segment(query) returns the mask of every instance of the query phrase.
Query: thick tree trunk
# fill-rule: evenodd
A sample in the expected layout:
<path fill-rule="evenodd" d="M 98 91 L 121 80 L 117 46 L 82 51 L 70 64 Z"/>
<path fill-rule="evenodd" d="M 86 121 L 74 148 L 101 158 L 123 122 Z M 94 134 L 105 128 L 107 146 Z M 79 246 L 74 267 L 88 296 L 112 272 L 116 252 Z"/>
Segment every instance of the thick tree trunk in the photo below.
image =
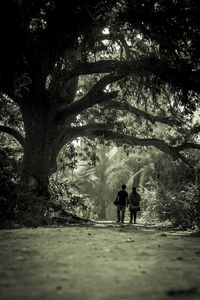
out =
<path fill-rule="evenodd" d="M 47 141 L 49 134 L 41 130 L 40 132 L 27 132 L 25 142 L 24 152 L 23 167 L 23 172 L 22 176 L 23 182 L 29 187 L 30 191 L 34 192 L 40 196 L 48 196 L 48 189 L 49 177 L 56 169 L 56 157 L 57 153 L 56 150 L 56 146 L 53 141 Z"/>
<path fill-rule="evenodd" d="M 26 133 L 24 147 L 24 153 L 22 175 L 22 193 L 18 200 L 18 205 L 20 222 L 26 225 L 41 225 L 45 220 L 45 212 L 49 206 L 50 194 L 48 188 L 50 175 L 56 171 L 56 158 L 58 153 L 58 149 L 57 145 L 58 135 L 56 139 L 55 130 L 49 121 L 48 123 L 45 118 L 37 118 L 36 122 L 30 114 L 28 118 L 25 119 L 25 129 Z"/>
<path fill-rule="evenodd" d="M 56 135 L 56 127 L 52 123 L 52 118 L 50 118 L 47 111 L 48 107 L 46 109 L 42 114 L 41 110 L 34 115 L 33 112 L 26 108 L 26 113 L 24 119 L 25 128 L 26 136 L 25 134 L 24 153 L 23 164 L 22 177 L 22 181 L 24 185 L 28 187 L 28 190 L 39 196 L 49 197 L 48 189 L 49 177 L 52 173 L 56 171 L 56 158 L 58 151 L 58 147 L 57 143 L 58 139 L 58 135 Z"/>
<path fill-rule="evenodd" d="M 37 140 L 37 142 L 34 142 L 30 143 L 30 141 L 26 144 L 24 152 L 23 169 L 22 179 L 24 184 L 28 186 L 28 189 L 32 192 L 34 192 L 40 196 L 48 196 L 48 185 L 49 169 L 48 160 L 50 150 L 46 149 L 42 146 L 42 141 Z"/>
<path fill-rule="evenodd" d="M 46 91 L 44 87 L 45 83 L 41 77 L 38 76 L 33 78 L 34 85 L 32 84 L 27 97 L 23 99 L 23 104 L 21 107 L 25 130 L 24 152 L 22 176 L 22 184 L 24 192 L 21 198 L 23 200 L 19 203 L 25 203 L 20 205 L 22 211 L 27 208 L 31 215 L 31 209 L 35 206 L 38 215 L 37 207 L 40 207 L 40 201 L 44 203 L 43 208 L 48 206 L 48 200 L 51 198 L 48 190 L 49 182 L 49 178 L 56 170 L 56 159 L 59 152 L 62 147 L 68 140 L 66 132 L 67 123 L 71 124 L 71 117 L 69 116 L 68 120 L 60 114 L 58 118 L 58 112 L 68 98 L 67 103 L 72 101 L 76 91 L 78 82 L 77 78 L 74 79 L 60 89 L 56 85 L 54 88 L 56 91 L 56 99 Z"/>

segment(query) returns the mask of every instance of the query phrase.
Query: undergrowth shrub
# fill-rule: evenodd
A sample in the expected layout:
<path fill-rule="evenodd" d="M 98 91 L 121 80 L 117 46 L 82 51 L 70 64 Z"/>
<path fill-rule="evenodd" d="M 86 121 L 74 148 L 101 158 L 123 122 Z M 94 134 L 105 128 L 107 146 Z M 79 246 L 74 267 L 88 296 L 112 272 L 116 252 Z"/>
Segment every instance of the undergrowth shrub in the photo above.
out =
<path fill-rule="evenodd" d="M 16 193 L 19 182 L 19 163 L 13 157 L 15 153 L 14 149 L 9 149 L 5 148 L 0 150 L 0 224 L 2 224 L 7 220 L 13 220 L 15 217 L 14 213 L 14 209 L 16 205 Z"/>
<path fill-rule="evenodd" d="M 192 183 L 183 186 L 182 191 L 166 190 L 164 191 L 163 187 L 157 187 L 157 199 L 159 199 L 159 204 L 156 208 L 158 215 L 159 219 L 164 220 L 169 219 L 173 224 L 182 228 L 193 228 L 199 225 L 198 206 L 198 196 L 197 198 L 198 192 L 197 185 Z"/>
<path fill-rule="evenodd" d="M 140 205 L 141 209 L 141 212 L 139 216 L 140 217 L 140 221 L 146 223 L 151 223 L 158 222 L 159 220 L 158 214 L 156 208 L 158 206 L 158 202 L 156 196 L 156 190 L 152 188 L 140 187 L 138 191 L 141 196 L 141 201 Z"/>
<path fill-rule="evenodd" d="M 47 197 L 37 196 L 29 192 L 27 192 L 22 189 L 18 189 L 17 200 L 17 204 L 14 210 L 15 214 L 15 220 L 20 224 L 27 226 L 35 227 L 46 224 L 45 216 L 45 212 L 49 206 L 49 200 Z"/>
<path fill-rule="evenodd" d="M 86 194 L 85 196 L 84 194 L 79 194 L 76 188 L 75 184 L 72 183 L 66 179 L 66 180 L 61 182 L 51 179 L 50 182 L 50 194 L 51 192 L 50 206 L 58 215 L 63 216 L 67 215 L 67 213 L 75 214 L 76 215 L 80 217 L 88 218 L 91 209 L 91 205 L 89 199 Z"/>
<path fill-rule="evenodd" d="M 167 189 L 159 183 L 155 183 L 151 188 L 141 188 L 140 191 L 142 198 L 142 209 L 141 220 L 148 222 L 170 222 L 174 225 L 184 229 L 189 228 L 193 228 L 200 227 L 200 221 L 199 210 L 200 206 L 198 194 L 198 188 L 197 184 L 191 183 L 185 184 L 180 191 L 175 190 Z"/>

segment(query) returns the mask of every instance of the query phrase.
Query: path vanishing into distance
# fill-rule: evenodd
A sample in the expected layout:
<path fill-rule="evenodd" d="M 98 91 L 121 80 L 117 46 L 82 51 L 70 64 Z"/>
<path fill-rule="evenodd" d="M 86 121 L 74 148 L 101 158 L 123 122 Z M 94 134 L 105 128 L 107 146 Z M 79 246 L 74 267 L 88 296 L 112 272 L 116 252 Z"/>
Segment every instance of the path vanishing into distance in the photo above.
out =
<path fill-rule="evenodd" d="M 54 300 L 127 300 L 131 299 L 136 300 L 154 300 L 183 299 L 195 300 L 200 299 L 200 236 L 182 231 L 177 231 L 172 228 L 161 228 L 151 225 L 138 224 L 134 225 L 128 223 L 121 225 L 114 222 L 97 222 L 93 224 L 42 227 L 36 228 L 6 229 L 0 230 L 0 300 L 27 300 L 31 299 Z"/>

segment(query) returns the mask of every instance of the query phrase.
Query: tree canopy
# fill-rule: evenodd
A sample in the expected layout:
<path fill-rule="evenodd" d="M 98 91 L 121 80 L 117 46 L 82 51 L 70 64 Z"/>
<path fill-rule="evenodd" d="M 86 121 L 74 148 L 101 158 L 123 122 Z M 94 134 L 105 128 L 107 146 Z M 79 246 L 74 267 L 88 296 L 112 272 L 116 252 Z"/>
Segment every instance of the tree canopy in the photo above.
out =
<path fill-rule="evenodd" d="M 1 96 L 5 102 L 9 98 L 19 105 L 24 123 L 25 136 L 14 128 L 2 123 L 0 130 L 11 134 L 20 142 L 24 149 L 23 172 L 23 181 L 42 194 L 47 190 L 49 176 L 56 170 L 56 157 L 64 145 L 80 137 L 107 139 L 114 141 L 119 145 L 144 146 L 153 146 L 177 159 L 182 159 L 186 164 L 188 160 L 187 148 L 200 149 L 198 137 L 200 126 L 198 118 L 193 115 L 199 111 L 200 74 L 199 67 L 199 19 L 200 5 L 195 1 L 151 1 L 147 0 L 97 1 L 92 0 L 82 1 L 30 1 L 28 5 L 25 1 L 1 1 L 0 19 L 2 42 L 0 61 L 0 82 Z"/>

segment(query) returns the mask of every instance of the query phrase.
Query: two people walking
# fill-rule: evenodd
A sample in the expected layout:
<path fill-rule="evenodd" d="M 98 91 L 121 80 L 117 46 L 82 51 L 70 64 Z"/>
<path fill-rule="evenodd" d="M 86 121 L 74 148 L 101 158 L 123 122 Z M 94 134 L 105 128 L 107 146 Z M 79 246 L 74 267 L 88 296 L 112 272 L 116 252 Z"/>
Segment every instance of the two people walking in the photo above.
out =
<path fill-rule="evenodd" d="M 140 212 L 140 204 L 141 198 L 139 194 L 136 190 L 136 187 L 132 187 L 132 191 L 128 197 L 128 193 L 126 191 L 126 185 L 122 185 L 122 190 L 119 191 L 115 202 L 117 205 L 117 215 L 118 219 L 117 222 L 120 222 L 124 223 L 125 210 L 129 205 L 130 217 L 130 223 L 133 223 L 133 217 L 134 219 L 134 224 L 136 223 L 137 213 L 139 210 Z"/>

